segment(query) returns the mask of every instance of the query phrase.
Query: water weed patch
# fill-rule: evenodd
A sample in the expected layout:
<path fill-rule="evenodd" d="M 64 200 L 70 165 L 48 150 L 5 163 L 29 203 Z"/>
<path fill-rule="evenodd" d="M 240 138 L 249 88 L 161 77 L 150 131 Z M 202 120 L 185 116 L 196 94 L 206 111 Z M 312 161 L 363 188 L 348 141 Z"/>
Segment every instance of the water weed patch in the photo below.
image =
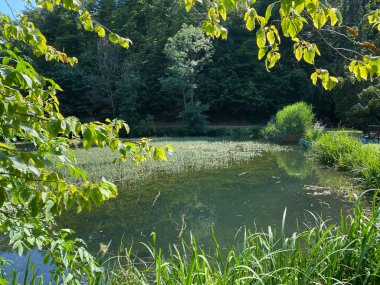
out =
<path fill-rule="evenodd" d="M 184 139 L 162 139 L 153 143 L 158 146 L 170 144 L 175 150 L 174 154 L 168 157 L 168 161 L 147 161 L 138 166 L 130 162 L 113 164 L 113 160 L 117 155 L 106 149 L 94 148 L 89 150 L 77 149 L 76 153 L 79 164 L 86 170 L 91 178 L 96 179 L 106 177 L 112 181 L 128 185 L 133 185 L 138 184 L 149 178 L 156 178 L 165 175 L 176 175 L 184 172 L 193 171 L 199 171 L 205 169 L 227 168 L 234 163 L 246 162 L 268 151 L 275 151 L 286 150 L 286 148 L 271 144 L 249 141 L 238 142 L 232 141 L 213 140 L 205 138 Z"/>

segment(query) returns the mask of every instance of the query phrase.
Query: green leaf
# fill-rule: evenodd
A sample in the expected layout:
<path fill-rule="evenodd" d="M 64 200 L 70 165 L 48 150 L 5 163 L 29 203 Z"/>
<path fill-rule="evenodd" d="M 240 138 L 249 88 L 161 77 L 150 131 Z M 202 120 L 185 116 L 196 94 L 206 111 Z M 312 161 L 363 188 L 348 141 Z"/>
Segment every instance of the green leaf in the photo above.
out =
<path fill-rule="evenodd" d="M 268 47 L 263 47 L 265 48 L 260 48 L 258 54 L 258 59 L 261 60 L 265 55 L 267 53 Z"/>
<path fill-rule="evenodd" d="M 281 10 L 284 16 L 288 16 L 290 13 L 292 9 L 292 0 L 281 0 Z"/>
<path fill-rule="evenodd" d="M 283 33 L 285 37 L 289 37 L 289 27 L 291 23 L 290 18 L 288 17 L 281 19 L 281 25 Z"/>
<path fill-rule="evenodd" d="M 156 147 L 154 150 L 153 157 L 156 160 L 166 160 L 166 154 L 164 149 Z"/>
<path fill-rule="evenodd" d="M 275 43 L 275 36 L 274 32 L 270 30 L 271 31 L 268 31 L 266 35 L 267 37 L 267 39 L 270 45 L 273 45 L 271 44 Z"/>
<path fill-rule="evenodd" d="M 262 29 L 259 29 L 256 33 L 257 46 L 260 48 L 264 48 L 266 44 L 266 37 L 264 29 L 260 28 Z"/>
<path fill-rule="evenodd" d="M 125 130 L 127 133 L 127 135 L 130 131 L 130 128 L 128 124 L 124 123 L 123 122 L 123 126 Z"/>
<path fill-rule="evenodd" d="M 113 33 L 110 33 L 108 37 L 111 42 L 115 44 L 118 44 L 119 42 L 119 38 L 120 38 L 117 34 Z"/>
<path fill-rule="evenodd" d="M 227 17 L 227 10 L 224 4 L 222 3 L 220 3 L 218 7 L 218 11 L 220 16 L 221 16 L 224 21 L 226 21 Z"/>
<path fill-rule="evenodd" d="M 106 34 L 105 29 L 101 26 L 96 26 L 95 28 L 95 32 L 97 32 L 98 36 L 102 38 L 104 38 Z"/>
<path fill-rule="evenodd" d="M 305 6 L 305 0 L 294 0 L 294 8 L 298 14 L 302 14 L 301 13 L 303 10 Z"/>
<path fill-rule="evenodd" d="M 321 12 L 316 13 L 313 18 L 313 22 L 314 26 L 318 29 L 320 29 L 326 24 L 327 20 L 327 18 L 324 12 L 323 11 L 319 11 Z"/>
<path fill-rule="evenodd" d="M 304 49 L 304 55 L 303 57 L 306 62 L 310 64 L 314 64 L 315 52 L 313 48 L 309 47 L 309 48 Z"/>
<path fill-rule="evenodd" d="M 195 4 L 195 0 L 184 0 L 185 4 L 186 11 L 189 12 L 194 5 Z"/>
<path fill-rule="evenodd" d="M 0 207 L 2 207 L 7 198 L 7 194 L 5 189 L 4 187 L 0 187 Z"/>
<path fill-rule="evenodd" d="M 316 44 L 312 44 L 313 46 L 313 48 L 317 55 L 321 56 L 321 54 Z"/>
<path fill-rule="evenodd" d="M 303 50 L 301 46 L 298 46 L 295 50 L 295 55 L 297 60 L 300 61 L 302 59 L 303 55 Z"/>
<path fill-rule="evenodd" d="M 265 21 L 268 22 L 272 14 L 272 9 L 273 11 L 274 4 L 270 4 L 270 6 L 269 4 L 266 10 L 265 17 Z"/>
<path fill-rule="evenodd" d="M 338 18 L 335 11 L 337 10 L 333 8 L 329 8 L 328 10 L 328 14 L 330 18 L 331 25 L 334 26 L 336 26 L 334 25 L 338 22 Z"/>
<path fill-rule="evenodd" d="M 360 66 L 359 70 L 360 72 L 360 77 L 365 80 L 369 79 L 368 78 L 368 72 L 366 66 L 362 65 L 364 66 Z"/>
<path fill-rule="evenodd" d="M 60 120 L 55 118 L 49 121 L 47 125 L 47 128 L 49 132 L 51 137 L 56 137 L 61 131 L 61 127 L 62 125 Z"/>
<path fill-rule="evenodd" d="M 129 48 L 130 44 L 132 43 L 131 40 L 123 38 L 120 38 L 119 36 L 119 41 L 118 43 L 124 48 Z"/>
<path fill-rule="evenodd" d="M 318 2 L 318 0 L 305 0 L 306 8 L 309 14 L 311 14 L 311 15 L 317 12 Z"/>
<path fill-rule="evenodd" d="M 82 126 L 83 143 L 83 147 L 86 149 L 90 148 L 94 141 L 95 141 L 94 132 L 93 132 L 91 127 L 89 126 Z"/>
<path fill-rule="evenodd" d="M 245 15 L 244 19 L 246 24 L 246 28 L 250 31 L 254 30 L 255 26 L 255 12 L 251 10 L 245 13 Z"/>
<path fill-rule="evenodd" d="M 311 79 L 313 84 L 316 85 L 318 78 L 318 74 L 319 73 L 315 72 L 311 74 Z"/>

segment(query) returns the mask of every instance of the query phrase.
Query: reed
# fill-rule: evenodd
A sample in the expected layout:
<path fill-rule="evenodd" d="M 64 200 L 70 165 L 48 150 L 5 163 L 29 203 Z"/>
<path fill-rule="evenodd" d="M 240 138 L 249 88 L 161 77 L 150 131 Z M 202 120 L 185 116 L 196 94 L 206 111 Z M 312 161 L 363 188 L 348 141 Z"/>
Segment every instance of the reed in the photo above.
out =
<path fill-rule="evenodd" d="M 366 213 L 358 204 L 353 214 L 341 218 L 340 225 L 330 225 L 319 217 L 314 216 L 316 226 L 300 232 L 296 232 L 288 237 L 285 233 L 286 210 L 284 214 L 281 228 L 277 231 L 268 226 L 268 232 L 263 232 L 257 229 L 244 231 L 240 242 L 225 252 L 221 252 L 217 239 L 213 233 L 214 245 L 208 253 L 197 244 L 196 238 L 192 236 L 190 244 L 184 242 L 179 246 L 172 245 L 169 254 L 165 254 L 155 246 L 156 237 L 153 233 L 152 244 L 146 246 L 150 254 L 149 260 L 142 261 L 132 255 L 129 249 L 123 257 L 117 257 L 118 261 L 117 265 L 107 272 L 105 276 L 106 284 L 158 284 L 163 285 L 186 284 L 259 284 L 263 285 L 288 284 L 350 284 L 354 285 L 375 284 L 380 284 L 380 244 L 379 240 L 380 228 L 380 211 L 374 199 L 374 205 L 370 214 Z"/>
<path fill-rule="evenodd" d="M 286 150 L 286 148 L 271 144 L 249 141 L 235 142 L 237 141 L 227 141 L 204 138 L 183 138 L 181 139 L 162 139 L 152 142 L 158 146 L 163 146 L 170 144 L 175 150 L 174 154 L 170 156 L 167 161 L 157 161 L 149 160 L 137 166 L 130 162 L 113 164 L 113 160 L 117 157 L 117 153 L 112 153 L 108 149 L 94 148 L 89 150 L 79 149 L 75 151 L 78 162 L 88 173 L 89 177 L 96 179 L 100 179 L 104 177 L 119 184 L 128 185 L 133 185 L 140 184 L 148 179 L 155 179 L 159 178 L 163 175 L 176 175 L 191 171 L 200 171 L 206 169 L 227 168 L 235 163 L 248 162 L 253 158 L 259 156 L 268 151 L 275 151 Z"/>

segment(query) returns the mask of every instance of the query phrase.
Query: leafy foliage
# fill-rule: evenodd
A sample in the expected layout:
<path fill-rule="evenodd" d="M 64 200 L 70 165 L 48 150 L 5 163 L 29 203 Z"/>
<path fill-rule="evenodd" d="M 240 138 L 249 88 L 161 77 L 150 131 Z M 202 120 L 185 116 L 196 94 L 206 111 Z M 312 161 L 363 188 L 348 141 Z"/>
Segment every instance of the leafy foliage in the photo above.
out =
<path fill-rule="evenodd" d="M 94 258 L 87 250 L 83 241 L 73 237 L 73 231 L 56 227 L 55 218 L 64 212 L 74 208 L 78 211 L 91 208 L 117 195 L 116 185 L 104 178 L 100 181 L 90 181 L 85 171 L 76 164 L 75 156 L 71 148 L 72 139 L 81 139 L 84 148 L 88 149 L 93 146 L 108 147 L 114 152 L 119 152 L 119 161 L 133 160 L 136 164 L 151 157 L 155 159 L 166 159 L 165 148 L 156 148 L 149 145 L 147 139 L 134 143 L 121 141 L 117 135 L 122 128 L 129 132 L 129 126 L 122 120 L 108 120 L 104 123 L 97 122 L 81 123 L 76 117 L 64 117 L 60 112 L 57 92 L 63 89 L 51 79 L 41 76 L 16 45 L 20 43 L 23 49 L 30 49 L 38 56 L 42 56 L 48 61 L 52 60 L 74 65 L 77 60 L 47 44 L 45 36 L 24 16 L 20 22 L 11 22 L 7 16 L 0 15 L 3 40 L 0 44 L 0 51 L 2 58 L 0 69 L 0 115 L 2 119 L 0 125 L 0 233 L 8 238 L 13 250 L 17 251 L 19 255 L 36 247 L 46 253 L 45 261 L 54 264 L 54 278 L 56 282 L 78 284 L 85 279 L 90 283 L 95 282 L 102 270 Z M 94 30 L 103 37 L 102 29 L 96 29 L 88 16 L 83 24 L 82 16 L 84 12 L 80 12 L 82 23 L 87 30 Z M 80 9 L 80 1 L 63 1 L 63 8 L 76 11 Z M 36 4 L 50 10 L 61 1 L 36 1 Z M 33 144 L 33 151 L 22 150 L 18 144 Z M 117 36 L 120 45 L 127 47 L 123 42 L 124 38 Z"/>
<path fill-rule="evenodd" d="M 277 113 L 273 121 L 268 123 L 267 127 L 263 131 L 264 135 L 267 139 L 271 139 L 276 141 L 285 142 L 297 142 L 301 138 L 305 136 L 308 130 L 309 130 L 313 127 L 314 117 L 311 106 L 303 102 L 299 102 L 292 105 L 287 106 L 278 112 Z"/>
<path fill-rule="evenodd" d="M 318 122 L 316 122 L 313 126 L 306 131 L 305 139 L 311 141 L 316 141 L 325 131 L 325 127 Z"/>
<path fill-rule="evenodd" d="M 375 125 L 380 124 L 380 85 L 374 85 L 376 86 L 371 86 L 363 90 L 357 95 L 357 99 L 358 103 L 353 106 L 350 110 L 347 115 L 350 119 L 350 125 L 357 128 L 361 129 L 365 129 L 369 125 Z"/>
<path fill-rule="evenodd" d="M 196 102 L 194 95 L 194 89 L 197 87 L 195 83 L 196 77 L 210 59 L 213 53 L 213 48 L 210 40 L 204 36 L 202 29 L 184 24 L 181 29 L 174 37 L 168 39 L 165 49 L 165 53 L 169 61 L 168 68 L 168 75 L 161 80 L 163 87 L 171 93 L 182 97 L 183 107 L 180 117 L 184 119 L 189 128 L 197 132 L 204 127 L 206 120 L 206 116 L 201 114 L 204 110 L 200 103 Z"/>
<path fill-rule="evenodd" d="M 221 0 L 213 0 L 210 8 L 208 8 L 208 16 L 203 25 L 206 34 L 210 36 L 223 39 L 227 38 L 227 30 L 221 23 L 227 20 L 227 13 L 236 9 L 241 9 L 246 10 L 244 17 L 247 30 L 253 31 L 257 27 L 256 35 L 259 59 L 265 58 L 265 62 L 267 69 L 272 69 L 281 58 L 280 49 L 281 37 L 277 27 L 273 23 L 271 19 L 275 11 L 279 14 L 282 33 L 284 38 L 290 37 L 294 42 L 294 54 L 298 61 L 303 59 L 306 63 L 314 64 L 315 55 L 320 55 L 319 49 L 315 43 L 311 43 L 303 39 L 302 33 L 306 26 L 312 26 L 316 29 L 318 34 L 321 35 L 320 31 L 328 25 L 332 27 L 341 25 L 343 20 L 339 10 L 330 6 L 327 2 L 312 0 L 305 0 L 297 1 L 287 0 L 271 3 L 267 5 L 265 13 L 263 16 L 258 13 L 255 5 L 257 1 Z M 349 69 L 359 81 L 362 80 L 372 79 L 380 76 L 380 58 L 377 54 L 379 50 L 373 43 L 367 42 L 357 42 L 358 45 L 367 47 L 370 51 L 368 54 L 361 54 L 355 59 L 350 59 Z M 322 68 L 316 68 L 316 70 L 311 76 L 314 85 L 319 79 L 326 90 L 331 90 L 338 81 L 336 77 L 330 75 L 328 71 Z M 368 14 L 368 21 L 374 28 L 378 29 L 379 25 L 379 10 L 377 9 Z M 196 3 L 201 1 L 185 1 L 187 10 L 190 10 Z"/>
<path fill-rule="evenodd" d="M 207 110 L 207 107 L 203 105 L 198 101 L 195 104 L 186 106 L 186 109 L 184 110 L 180 113 L 180 117 L 186 122 L 187 129 L 189 134 L 191 135 L 195 135 L 204 134 L 206 127 L 207 121 L 207 117 L 204 113 L 205 110 Z"/>

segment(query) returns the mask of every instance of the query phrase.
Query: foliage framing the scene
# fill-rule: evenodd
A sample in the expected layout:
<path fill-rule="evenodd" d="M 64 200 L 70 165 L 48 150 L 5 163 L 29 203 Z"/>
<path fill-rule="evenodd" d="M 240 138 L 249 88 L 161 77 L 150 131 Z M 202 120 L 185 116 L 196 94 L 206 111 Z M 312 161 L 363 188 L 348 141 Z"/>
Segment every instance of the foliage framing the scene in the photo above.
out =
<path fill-rule="evenodd" d="M 206 34 L 214 38 L 226 39 L 229 31 L 221 24 L 227 20 L 228 13 L 234 10 L 243 11 L 245 26 L 250 31 L 256 30 L 256 42 L 259 49 L 258 60 L 265 58 L 265 65 L 268 70 L 274 67 L 279 61 L 281 57 L 280 48 L 282 37 L 289 38 L 294 42 L 293 49 L 297 61 L 303 61 L 309 64 L 315 65 L 315 57 L 322 55 L 317 45 L 306 40 L 302 32 L 308 27 L 313 27 L 323 39 L 321 31 L 330 26 L 328 30 L 353 42 L 357 50 L 349 50 L 335 47 L 326 41 L 327 45 L 334 49 L 348 62 L 348 67 L 358 81 L 372 79 L 380 76 L 380 51 L 373 42 L 356 40 L 357 32 L 355 28 L 346 27 L 348 31 L 355 38 L 353 39 L 333 28 L 342 26 L 343 21 L 340 11 L 330 6 L 327 1 L 313 0 L 286 0 L 276 1 L 268 5 L 264 15 L 260 15 L 255 7 L 256 0 L 212 0 L 207 12 L 207 19 L 202 23 Z M 338 78 L 331 75 L 327 69 L 315 67 L 315 71 L 311 75 L 311 79 L 314 85 L 320 80 L 325 90 L 331 90 L 338 82 Z M 365 17 L 372 29 L 380 32 L 380 8 L 369 12 Z M 202 0 L 184 0 L 186 8 L 189 12 L 198 2 L 202 4 Z M 354 59 L 344 55 L 342 49 L 355 55 Z"/>
<path fill-rule="evenodd" d="M 76 117 L 64 117 L 60 112 L 58 99 L 56 93 L 61 90 L 60 86 L 52 80 L 38 74 L 28 59 L 20 50 L 30 50 L 37 56 L 75 66 L 77 59 L 69 56 L 49 45 L 43 34 L 23 15 L 16 22 L 1 13 L 0 17 L 1 25 L 0 112 L 0 231 L 3 236 L 8 238 L 11 249 L 22 255 L 25 251 L 37 248 L 45 253 L 44 262 L 50 262 L 54 267 L 53 279 L 58 282 L 78 284 L 84 279 L 93 284 L 102 269 L 91 254 L 86 249 L 85 243 L 75 237 L 70 229 L 60 229 L 55 222 L 55 218 L 63 212 L 74 208 L 78 211 L 91 208 L 117 195 L 117 186 L 104 178 L 100 181 L 90 181 L 85 171 L 77 166 L 74 153 L 71 148 L 73 140 L 81 140 L 84 148 L 88 149 L 93 146 L 108 147 L 119 154 L 118 160 L 123 161 L 130 159 L 136 163 L 152 158 L 166 160 L 165 148 L 151 147 L 145 139 L 135 143 L 120 140 L 118 134 L 121 129 L 129 130 L 128 124 L 121 120 L 108 120 L 104 123 L 97 122 L 81 123 Z M 83 9 L 80 1 L 35 1 L 35 5 L 50 10 L 59 5 L 66 9 L 78 12 L 78 18 L 85 30 L 94 31 L 100 37 L 104 37 L 106 32 L 103 26 L 93 21 L 89 13 Z M 130 41 L 109 31 L 108 40 L 125 48 L 129 46 Z"/>
<path fill-rule="evenodd" d="M 122 161 L 129 157 L 138 163 L 152 156 L 157 159 L 165 159 L 165 149 L 150 147 L 145 140 L 136 144 L 122 142 L 118 137 L 119 129 L 129 127 L 121 120 L 109 120 L 106 124 L 95 122 L 83 124 L 74 117 L 65 118 L 60 112 L 56 92 L 61 90 L 55 82 L 38 74 L 21 50 L 28 48 L 37 56 L 43 57 L 48 61 L 56 61 L 75 66 L 77 59 L 69 56 L 49 45 L 41 32 L 24 15 L 18 22 L 13 22 L 8 17 L 1 15 L 1 30 L 2 36 L 0 47 L 2 53 L 0 72 L 1 89 L 0 102 L 0 139 L 0 208 L 1 233 L 9 238 L 12 249 L 21 254 L 36 247 L 47 252 L 45 261 L 51 261 L 55 266 L 57 282 L 60 277 L 64 283 L 78 283 L 86 275 L 88 283 L 93 283 L 101 270 L 95 260 L 86 250 L 82 241 L 72 237 L 72 230 L 56 228 L 55 218 L 65 211 L 74 207 L 79 211 L 85 208 L 89 208 L 117 195 L 116 186 L 105 179 L 100 182 L 89 181 L 84 171 L 76 165 L 75 158 L 70 148 L 72 138 L 83 138 L 83 148 L 89 148 L 93 145 L 103 147 L 108 146 L 114 151 L 120 152 Z M 208 12 L 208 17 L 203 26 L 208 36 L 227 38 L 227 30 L 220 24 L 222 20 L 226 20 L 228 11 L 236 8 L 245 10 L 244 19 L 247 29 L 252 30 L 258 27 L 256 34 L 259 51 L 259 59 L 266 58 L 266 69 L 271 69 L 280 59 L 281 30 L 284 37 L 290 37 L 294 42 L 294 52 L 297 59 L 313 64 L 316 55 L 320 54 L 319 47 L 303 39 L 301 33 L 306 25 L 312 26 L 319 31 L 329 22 L 332 27 L 342 23 L 339 11 L 318 0 L 293 1 L 285 0 L 268 5 L 264 16 L 260 16 L 255 9 L 253 1 L 229 0 L 212 1 Z M 129 47 L 131 41 L 112 32 L 94 20 L 79 0 L 35 0 L 36 6 L 52 11 L 57 5 L 77 13 L 79 21 L 85 30 L 93 31 L 100 37 L 108 36 L 108 40 L 125 48 Z M 356 58 L 349 60 L 349 69 L 358 80 L 368 80 L 380 75 L 380 58 L 376 49 L 370 42 L 357 42 L 358 46 L 365 48 L 365 54 L 358 53 Z M 320 80 L 325 89 L 331 89 L 338 80 L 320 67 L 312 75 L 313 84 Z M 368 22 L 375 29 L 380 30 L 380 10 L 375 10 L 367 15 Z M 270 21 L 278 6 L 281 24 L 277 26 Z M 195 4 L 196 0 L 185 0 L 186 7 L 189 11 Z M 23 150 L 19 143 L 32 145 L 32 151 Z"/>

